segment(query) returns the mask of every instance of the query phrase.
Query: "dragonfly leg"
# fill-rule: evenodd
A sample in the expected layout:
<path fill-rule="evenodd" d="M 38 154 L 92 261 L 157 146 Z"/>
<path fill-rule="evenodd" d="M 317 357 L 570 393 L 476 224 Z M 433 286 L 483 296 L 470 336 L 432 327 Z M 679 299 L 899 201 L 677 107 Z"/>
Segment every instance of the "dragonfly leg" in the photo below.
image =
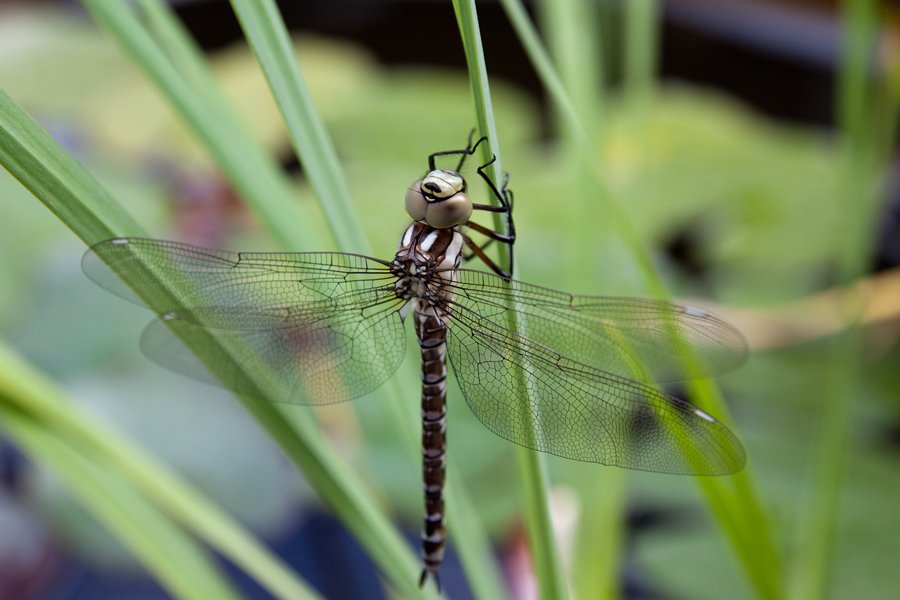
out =
<path fill-rule="evenodd" d="M 499 206 L 473 204 L 473 209 L 504 214 L 506 218 L 506 233 L 501 233 L 469 221 L 466 226 L 488 237 L 489 241 L 481 247 L 482 251 L 493 239 L 508 245 L 509 251 L 509 272 L 505 275 L 494 266 L 490 267 L 496 272 L 507 279 L 509 279 L 514 267 L 514 256 L 513 247 L 516 237 L 514 220 L 512 216 L 513 196 L 512 191 L 508 189 L 509 173 L 504 173 L 503 186 L 499 190 L 484 170 L 496 161 L 495 155 L 489 162 L 479 167 L 477 171 L 499 202 Z"/>
<path fill-rule="evenodd" d="M 464 224 L 464 225 L 490 238 L 487 243 L 486 243 L 481 246 L 482 249 L 486 248 L 488 244 L 495 240 L 511 245 L 515 242 L 515 234 L 508 235 L 500 233 L 473 222 L 470 221 Z"/>
<path fill-rule="evenodd" d="M 484 170 L 496 161 L 496 156 L 492 156 L 491 160 L 476 169 L 478 175 L 482 178 L 497 201 L 498 205 L 482 204 L 473 204 L 473 209 L 488 212 L 503 213 L 506 218 L 506 233 L 501 233 L 470 222 L 465 225 L 488 237 L 489 241 L 481 246 L 482 251 L 493 239 L 509 245 L 509 272 L 503 271 L 491 262 L 486 262 L 494 271 L 508 279 L 510 274 L 513 270 L 513 244 L 515 240 L 515 228 L 512 216 L 513 194 L 508 188 L 509 174 L 504 172 L 504 180 L 502 186 L 498 188 Z M 470 156 L 474 155 L 479 145 L 486 141 L 488 137 L 482 137 L 472 144 L 475 132 L 474 128 L 470 133 L 466 149 L 433 153 L 429 157 L 429 170 L 435 170 L 435 159 L 444 156 L 460 156 L 456 171 L 461 171 L 466 159 Z M 480 258 L 481 254 L 475 253 Z"/>
<path fill-rule="evenodd" d="M 432 171 L 436 169 L 435 164 L 435 158 L 443 156 L 460 156 L 460 160 L 455 171 L 460 172 L 467 157 L 472 156 L 478 146 L 483 142 L 487 140 L 487 137 L 480 138 L 473 146 L 472 142 L 476 129 L 473 128 L 470 132 L 466 148 L 462 150 L 443 151 L 434 153 L 429 156 L 429 170 Z"/>
<path fill-rule="evenodd" d="M 483 248 L 487 246 L 490 241 L 482 246 L 479 246 L 467 236 L 463 235 L 464 242 L 472 253 L 472 256 L 476 256 L 498 275 L 507 280 L 511 280 L 511 274 L 505 271 L 501 268 L 489 257 L 484 253 Z"/>

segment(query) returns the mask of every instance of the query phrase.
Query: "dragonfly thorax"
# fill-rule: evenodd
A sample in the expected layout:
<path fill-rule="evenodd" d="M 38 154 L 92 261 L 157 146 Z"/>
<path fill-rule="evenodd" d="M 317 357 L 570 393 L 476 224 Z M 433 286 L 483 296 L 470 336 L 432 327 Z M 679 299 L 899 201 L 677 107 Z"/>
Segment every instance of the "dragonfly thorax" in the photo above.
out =
<path fill-rule="evenodd" d="M 395 285 L 396 294 L 403 299 L 420 298 L 431 304 L 436 304 L 449 293 L 445 286 L 454 280 L 454 269 L 459 268 L 462 252 L 463 238 L 457 227 L 446 229 L 437 229 L 419 221 L 410 225 L 401 238 L 393 264 L 392 270 L 398 279 Z"/>

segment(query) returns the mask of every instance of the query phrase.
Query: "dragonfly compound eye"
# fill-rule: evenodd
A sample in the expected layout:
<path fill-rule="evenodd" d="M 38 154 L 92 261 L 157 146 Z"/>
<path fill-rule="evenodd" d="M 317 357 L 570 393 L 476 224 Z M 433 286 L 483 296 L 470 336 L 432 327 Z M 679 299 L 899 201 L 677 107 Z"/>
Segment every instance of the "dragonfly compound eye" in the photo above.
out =
<path fill-rule="evenodd" d="M 448 198 L 433 202 L 429 202 L 426 208 L 424 220 L 427 224 L 436 229 L 445 229 L 466 223 L 469 219 L 473 211 L 473 206 L 471 201 L 465 193 L 459 192 Z"/>
<path fill-rule="evenodd" d="M 426 209 L 428 202 L 423 194 L 421 190 L 422 179 L 415 181 L 407 190 L 405 201 L 406 209 L 409 215 L 413 220 L 417 221 L 424 220 Z"/>

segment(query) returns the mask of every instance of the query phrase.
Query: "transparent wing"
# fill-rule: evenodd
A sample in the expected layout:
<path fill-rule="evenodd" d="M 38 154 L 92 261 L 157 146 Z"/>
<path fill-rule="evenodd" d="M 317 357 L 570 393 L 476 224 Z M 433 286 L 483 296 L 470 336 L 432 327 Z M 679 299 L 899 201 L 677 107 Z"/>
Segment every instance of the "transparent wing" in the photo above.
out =
<path fill-rule="evenodd" d="M 355 398 L 376 388 L 393 374 L 405 354 L 405 342 L 399 310 L 403 303 L 393 291 L 393 278 L 386 263 L 356 255 L 333 253 L 231 253 L 204 249 L 178 243 L 141 239 L 121 239 L 104 241 L 87 250 L 82 261 L 83 270 L 96 284 L 136 304 L 150 307 L 161 317 L 146 328 L 141 340 L 142 351 L 158 364 L 190 377 L 219 384 L 246 395 L 274 397 L 298 404 L 327 404 Z M 240 370 L 212 375 L 206 365 L 220 364 L 226 358 L 241 366 Z M 182 340 L 198 351 L 192 353 Z"/>
<path fill-rule="evenodd" d="M 631 380 L 576 362 L 512 332 L 463 307 L 455 307 L 448 335 L 448 355 L 466 401 L 477 417 L 486 427 L 501 437 L 526 447 L 567 458 L 653 472 L 698 475 L 720 475 L 734 473 L 743 468 L 746 458 L 741 444 L 729 430 L 706 413 L 689 404 Z"/>
<path fill-rule="evenodd" d="M 678 381 L 724 373 L 736 368 L 748 358 L 747 342 L 738 330 L 712 315 L 701 310 L 653 300 L 572 295 L 516 281 L 507 283 L 492 274 L 460 269 L 452 303 L 475 312 L 501 326 L 506 326 L 506 316 L 511 307 L 528 329 L 522 331 L 531 341 L 576 362 L 619 376 L 659 382 Z"/>
<path fill-rule="evenodd" d="M 655 472 L 698 475 L 721 475 L 739 471 L 747 461 L 741 444 L 728 429 L 702 410 L 631 379 L 639 374 L 650 375 L 659 380 L 678 379 L 691 374 L 719 372 L 735 367 L 746 358 L 746 343 L 735 329 L 703 312 L 655 301 L 573 296 L 517 282 L 507 285 L 494 275 L 461 269 L 449 307 L 448 355 L 467 403 L 482 423 L 497 435 L 526 447 L 572 459 Z M 683 337 L 680 348 L 669 341 L 673 331 Z M 507 328 L 507 318 L 516 319 L 518 334 Z M 678 356 L 679 348 L 689 356 Z"/>

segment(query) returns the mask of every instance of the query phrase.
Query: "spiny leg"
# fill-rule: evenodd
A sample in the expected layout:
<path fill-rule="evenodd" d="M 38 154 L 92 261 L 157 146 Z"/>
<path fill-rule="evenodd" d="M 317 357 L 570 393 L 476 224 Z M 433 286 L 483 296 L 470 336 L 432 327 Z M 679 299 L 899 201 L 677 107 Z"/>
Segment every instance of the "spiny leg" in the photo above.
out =
<path fill-rule="evenodd" d="M 469 220 L 464 226 L 465 226 L 487 237 L 487 241 L 477 246 L 482 252 L 472 251 L 468 254 L 463 254 L 463 260 L 467 262 L 476 256 L 482 259 L 485 263 L 491 263 L 487 265 L 502 277 L 509 279 L 509 274 L 496 267 L 495 265 L 483 257 L 483 252 L 496 240 L 511 246 L 515 239 L 514 236 L 501 234 Z M 464 240 L 468 248 L 471 248 L 474 241 L 464 234 Z"/>
<path fill-rule="evenodd" d="M 464 225 L 484 235 L 489 238 L 488 242 L 480 246 L 483 249 L 491 242 L 495 240 L 511 245 L 515 242 L 515 235 L 508 235 L 502 234 L 476 223 L 469 221 Z"/>
<path fill-rule="evenodd" d="M 475 152 L 478 146 L 483 142 L 487 140 L 486 136 L 479 139 L 473 146 L 472 140 L 476 131 L 474 128 L 470 132 L 466 148 L 461 150 L 444 151 L 434 153 L 429 156 L 429 170 L 432 171 L 436 169 L 435 162 L 435 158 L 443 156 L 450 156 L 461 155 L 460 160 L 457 166 L 454 170 L 460 172 L 467 157 L 472 156 Z"/>
<path fill-rule="evenodd" d="M 483 226 L 470 220 L 464 225 L 488 238 L 485 243 L 479 246 L 473 245 L 467 237 L 466 244 L 472 252 L 488 265 L 492 270 L 505 279 L 510 279 L 514 267 L 513 246 L 516 238 L 514 222 L 512 216 L 512 192 L 508 188 L 509 176 L 506 172 L 502 189 L 498 190 L 484 171 L 484 169 L 495 161 L 496 156 L 492 160 L 478 168 L 477 172 L 487 184 L 492 192 L 498 199 L 500 206 L 474 204 L 473 209 L 487 212 L 502 213 L 506 215 L 507 229 L 508 233 L 501 233 Z M 507 245 L 509 256 L 509 272 L 505 271 L 497 266 L 494 262 L 486 258 L 483 252 L 495 240 Z M 464 257 L 468 260 L 472 256 Z"/>
<path fill-rule="evenodd" d="M 467 261 L 473 257 L 477 257 L 487 266 L 499 276 L 507 280 L 511 280 L 511 275 L 498 266 L 491 258 L 487 256 L 483 250 L 492 240 L 490 240 L 482 246 L 478 246 L 470 237 L 464 235 L 463 238 L 464 242 L 472 253 L 469 257 L 464 257 Z"/>

